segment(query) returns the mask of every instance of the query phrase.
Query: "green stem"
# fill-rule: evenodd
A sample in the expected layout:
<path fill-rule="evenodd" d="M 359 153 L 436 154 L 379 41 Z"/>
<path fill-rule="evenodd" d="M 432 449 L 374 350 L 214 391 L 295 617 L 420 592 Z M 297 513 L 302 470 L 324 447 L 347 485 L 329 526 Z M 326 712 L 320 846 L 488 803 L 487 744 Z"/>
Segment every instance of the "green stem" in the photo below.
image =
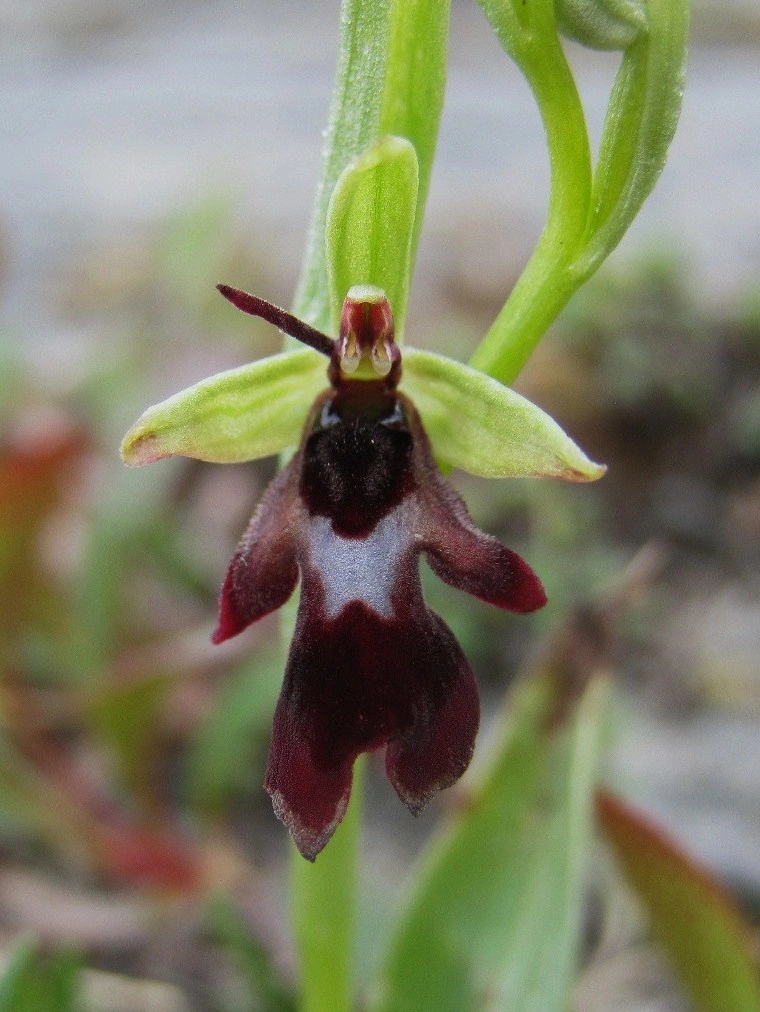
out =
<path fill-rule="evenodd" d="M 413 144 L 417 155 L 419 170 L 417 204 L 410 260 L 410 274 L 414 266 L 432 170 L 445 95 L 450 15 L 450 0 L 392 0 L 386 80 L 380 120 L 381 132 L 406 138 Z"/>
<path fill-rule="evenodd" d="M 330 200 L 338 180 L 351 161 L 366 152 L 381 136 L 389 134 L 404 138 L 414 146 L 420 171 L 411 257 L 402 249 L 387 270 L 405 275 L 395 287 L 407 291 L 431 171 L 444 96 L 450 0 L 343 0 L 339 62 L 332 99 L 322 174 L 294 308 L 296 314 L 318 328 L 329 331 L 331 318 L 329 274 L 325 238 Z M 347 1012 L 352 1006 L 353 980 L 353 944 L 361 813 L 362 763 L 358 760 L 354 774 L 353 799 L 348 812 L 326 849 L 312 866 L 295 852 L 292 885 L 292 917 L 302 968 L 302 1009 L 306 1012 Z M 349 277 L 348 284 L 366 283 L 366 277 Z M 365 262 L 358 254 L 355 262 Z"/>
<path fill-rule="evenodd" d="M 325 230 L 329 202 L 338 179 L 351 160 L 364 153 L 379 137 L 388 134 L 408 139 L 415 148 L 419 169 L 419 187 L 410 262 L 393 266 L 411 274 L 425 206 L 445 92 L 450 0 L 343 0 L 340 54 L 331 104 L 322 177 L 317 194 L 302 271 L 293 308 L 294 313 L 322 330 L 329 330 L 331 319 L 330 294 L 325 247 Z M 357 278 L 353 283 L 365 283 L 367 278 Z M 409 288 L 408 276 L 400 287 Z"/>
<path fill-rule="evenodd" d="M 573 267 L 580 283 L 590 276 L 620 240 L 652 190 L 665 164 L 668 150 L 679 118 L 686 68 L 690 7 L 688 0 L 649 0 L 647 7 L 649 28 L 625 51 L 613 89 L 602 139 L 595 181 L 588 241 Z"/>
<path fill-rule="evenodd" d="M 503 45 L 519 64 L 536 97 L 546 131 L 551 167 L 551 193 L 547 223 L 534 253 L 504 307 L 471 359 L 472 366 L 508 384 L 514 380 L 553 320 L 578 286 L 570 267 L 583 238 L 589 215 L 592 175 L 591 156 L 584 113 L 574 80 L 558 38 L 551 2 L 540 0 L 517 13 L 506 0 L 479 0 Z"/>
<path fill-rule="evenodd" d="M 551 196 L 547 223 L 537 248 L 504 307 L 470 362 L 473 366 L 508 384 L 513 381 L 556 316 L 618 243 L 654 186 L 662 169 L 679 115 L 685 70 L 689 12 L 688 0 L 647 0 L 647 25 L 625 50 L 611 96 L 593 184 L 591 160 L 583 110 L 557 34 L 552 0 L 479 0 L 505 49 L 516 60 L 536 96 L 547 134 L 551 166 Z"/>
<path fill-rule="evenodd" d="M 313 864 L 305 860 L 293 846 L 292 887 L 291 896 L 293 925 L 301 959 L 301 996 L 300 1009 L 304 1012 L 351 1012 L 354 1006 L 353 993 L 355 984 L 353 971 L 356 917 L 357 867 L 360 848 L 363 804 L 364 759 L 361 755 L 355 765 L 351 802 L 345 817 L 329 844 Z"/>
<path fill-rule="evenodd" d="M 391 0 L 343 0 L 339 57 L 329 114 L 322 175 L 318 188 L 301 274 L 293 306 L 294 313 L 324 331 L 331 326 L 330 293 L 325 250 L 325 231 L 329 201 L 338 178 L 350 160 L 364 151 L 379 135 L 381 106 L 386 70 Z"/>

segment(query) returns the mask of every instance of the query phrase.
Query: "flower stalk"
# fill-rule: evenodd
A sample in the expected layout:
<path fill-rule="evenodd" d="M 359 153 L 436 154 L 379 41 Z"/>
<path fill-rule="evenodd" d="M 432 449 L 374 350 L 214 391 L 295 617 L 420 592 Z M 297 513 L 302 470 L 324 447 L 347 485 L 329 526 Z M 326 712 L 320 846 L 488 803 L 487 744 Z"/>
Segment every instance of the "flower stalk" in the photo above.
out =
<path fill-rule="evenodd" d="M 336 318 L 345 290 L 353 284 L 384 284 L 374 277 L 357 277 L 337 283 L 335 269 L 330 277 L 326 242 L 328 210 L 339 175 L 380 136 L 404 137 L 413 147 L 416 158 L 416 197 L 407 256 L 397 277 L 401 290 L 408 294 L 422 223 L 444 100 L 450 11 L 450 0 L 343 0 L 339 59 L 329 119 L 323 173 L 318 192 L 300 280 L 294 302 L 294 311 L 315 326 L 325 327 Z M 344 860 L 330 856 L 294 872 L 297 885 L 292 898 L 293 918 L 299 937 L 303 973 L 301 1006 L 309 1012 L 349 1012 L 354 981 L 344 955 L 353 949 L 334 946 L 326 952 L 303 927 L 317 922 L 328 936 L 340 940 L 355 917 L 361 779 L 355 782 L 348 814 L 349 832 L 343 836 Z M 322 905 L 320 898 L 337 893 L 345 899 L 340 907 Z M 405 305 L 400 310 L 399 330 L 403 332 Z M 324 998 L 333 989 L 334 1004 Z M 377 216 L 384 212 L 377 203 L 373 209 Z"/>
<path fill-rule="evenodd" d="M 647 0 L 646 15 L 632 21 L 636 31 L 622 35 L 627 41 L 610 99 L 596 167 L 592 166 L 585 118 L 573 77 L 561 47 L 553 0 L 537 0 L 526 5 L 508 0 L 478 0 L 505 50 L 518 63 L 534 93 L 546 132 L 551 169 L 551 190 L 547 223 L 533 255 L 504 306 L 469 363 L 505 383 L 512 383 L 555 318 L 574 294 L 618 244 L 654 186 L 662 170 L 679 115 L 685 74 L 689 5 L 685 0 Z M 586 43 L 597 46 L 600 40 L 593 33 Z"/>
<path fill-rule="evenodd" d="M 354 783 L 351 803 L 329 846 L 316 864 L 306 863 L 293 845 L 291 868 L 291 920 L 300 957 L 301 991 L 300 1009 L 304 1012 L 351 1012 L 354 1008 L 354 964 L 357 912 L 356 908 L 362 828 L 365 761 L 361 756 L 354 768 Z"/>

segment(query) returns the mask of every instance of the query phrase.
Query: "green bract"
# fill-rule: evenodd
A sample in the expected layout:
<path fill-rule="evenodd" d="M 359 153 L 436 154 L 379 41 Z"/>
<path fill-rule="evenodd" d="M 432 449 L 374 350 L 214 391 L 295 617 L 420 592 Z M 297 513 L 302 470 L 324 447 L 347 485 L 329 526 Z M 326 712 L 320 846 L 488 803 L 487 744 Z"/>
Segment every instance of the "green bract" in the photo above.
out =
<path fill-rule="evenodd" d="M 327 384 L 322 357 L 309 350 L 283 353 L 204 380 L 148 409 L 128 432 L 121 446 L 124 462 L 137 467 L 169 456 L 184 456 L 216 463 L 241 462 L 276 454 L 298 442 L 311 402 Z M 541 476 L 577 481 L 591 481 L 603 475 L 605 468 L 590 461 L 549 415 L 516 392 L 476 370 L 441 355 L 408 348 L 404 351 L 402 387 L 418 407 L 438 460 L 476 475 L 495 478 Z"/>
<path fill-rule="evenodd" d="M 414 222 L 417 202 L 419 171 L 415 151 L 410 141 L 389 135 L 380 139 L 346 168 L 337 183 L 328 208 L 326 239 L 333 328 L 337 331 L 344 300 L 349 289 L 357 283 L 375 285 L 384 291 L 393 306 L 397 341 L 403 330 L 408 295 Z"/>
<path fill-rule="evenodd" d="M 450 0 L 343 0 L 341 17 L 342 39 L 328 123 L 322 178 L 317 193 L 302 272 L 293 306 L 294 312 L 314 326 L 328 328 L 331 316 L 331 298 L 325 240 L 328 206 L 341 173 L 355 159 L 372 147 L 377 139 L 391 135 L 408 140 L 414 148 L 420 169 L 409 272 L 411 276 L 432 169 L 439 123 L 444 103 L 450 10 Z M 366 277 L 353 277 L 349 285 L 366 283 Z M 403 315 L 401 306 L 393 306 L 397 317 Z M 397 286 L 389 284 L 386 289 L 390 294 Z"/>

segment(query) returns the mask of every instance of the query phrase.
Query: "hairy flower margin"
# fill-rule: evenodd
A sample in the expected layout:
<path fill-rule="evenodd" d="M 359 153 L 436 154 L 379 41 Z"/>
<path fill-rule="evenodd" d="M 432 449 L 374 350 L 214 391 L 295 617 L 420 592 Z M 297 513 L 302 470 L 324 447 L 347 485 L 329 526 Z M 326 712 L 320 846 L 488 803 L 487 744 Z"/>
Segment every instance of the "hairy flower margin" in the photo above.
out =
<path fill-rule="evenodd" d="M 260 298 L 220 285 L 221 293 L 243 311 L 263 317 L 313 350 L 281 354 L 211 378 L 147 410 L 126 435 L 121 451 L 126 464 L 139 465 L 177 454 L 224 463 L 271 455 L 300 441 L 296 454 L 268 488 L 232 560 L 222 590 L 215 642 L 222 642 L 286 603 L 301 580 L 301 601 L 276 714 L 265 785 L 276 811 L 304 856 L 312 861 L 331 838 L 348 805 L 357 755 L 384 747 L 387 776 L 402 801 L 416 815 L 436 792 L 456 782 L 470 763 L 479 722 L 478 694 L 471 668 L 450 629 L 424 603 L 419 573 L 421 553 L 441 580 L 501 608 L 525 614 L 547 602 L 542 583 L 522 558 L 474 525 L 463 502 L 439 471 L 435 458 L 488 477 L 543 475 L 584 482 L 600 477 L 605 468 L 591 462 L 544 412 L 495 380 L 442 356 L 405 349 L 402 365 L 390 303 L 381 290 L 371 286 L 352 287 L 345 299 L 337 341 Z M 329 388 L 324 387 L 323 355 L 329 357 Z"/>

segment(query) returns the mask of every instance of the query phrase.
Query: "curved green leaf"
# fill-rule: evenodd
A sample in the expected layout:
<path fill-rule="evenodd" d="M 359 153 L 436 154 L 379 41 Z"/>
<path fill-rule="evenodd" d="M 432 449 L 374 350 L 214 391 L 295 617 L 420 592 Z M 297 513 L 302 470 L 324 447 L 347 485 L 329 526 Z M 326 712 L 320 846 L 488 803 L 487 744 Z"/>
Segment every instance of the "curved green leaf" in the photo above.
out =
<path fill-rule="evenodd" d="M 310 350 L 280 353 L 208 378 L 147 409 L 127 433 L 121 447 L 122 458 L 129 466 L 141 466 L 170 456 L 185 456 L 216 463 L 234 463 L 270 456 L 298 443 L 309 408 L 319 391 L 327 386 L 324 357 Z"/>
<path fill-rule="evenodd" d="M 407 348 L 403 356 L 403 385 L 420 412 L 436 456 L 447 463 L 476 475 L 493 478 L 539 476 L 560 478 L 572 481 L 592 481 L 602 476 L 606 468 L 591 461 L 550 416 L 524 397 L 481 372 L 441 355 Z"/>
<path fill-rule="evenodd" d="M 430 847 L 416 880 L 416 890 L 404 911 L 387 960 L 373 988 L 369 1005 L 372 1012 L 460 1012 L 464 1009 L 508 1009 L 513 1012 L 562 1012 L 567 1006 L 580 941 L 584 874 L 593 820 L 593 796 L 605 724 L 607 681 L 602 675 L 590 683 L 566 732 L 557 735 L 551 719 L 556 716 L 557 684 L 549 672 L 523 681 L 512 698 L 506 720 L 499 728 L 488 770 L 472 786 L 465 802 Z"/>
<path fill-rule="evenodd" d="M 337 183 L 328 210 L 326 237 L 333 326 L 336 333 L 344 300 L 349 289 L 356 285 L 375 285 L 386 293 L 393 309 L 398 340 L 402 334 L 407 304 L 411 254 L 418 189 L 418 165 L 414 148 L 410 142 L 399 137 L 385 136 L 347 166 Z"/>

